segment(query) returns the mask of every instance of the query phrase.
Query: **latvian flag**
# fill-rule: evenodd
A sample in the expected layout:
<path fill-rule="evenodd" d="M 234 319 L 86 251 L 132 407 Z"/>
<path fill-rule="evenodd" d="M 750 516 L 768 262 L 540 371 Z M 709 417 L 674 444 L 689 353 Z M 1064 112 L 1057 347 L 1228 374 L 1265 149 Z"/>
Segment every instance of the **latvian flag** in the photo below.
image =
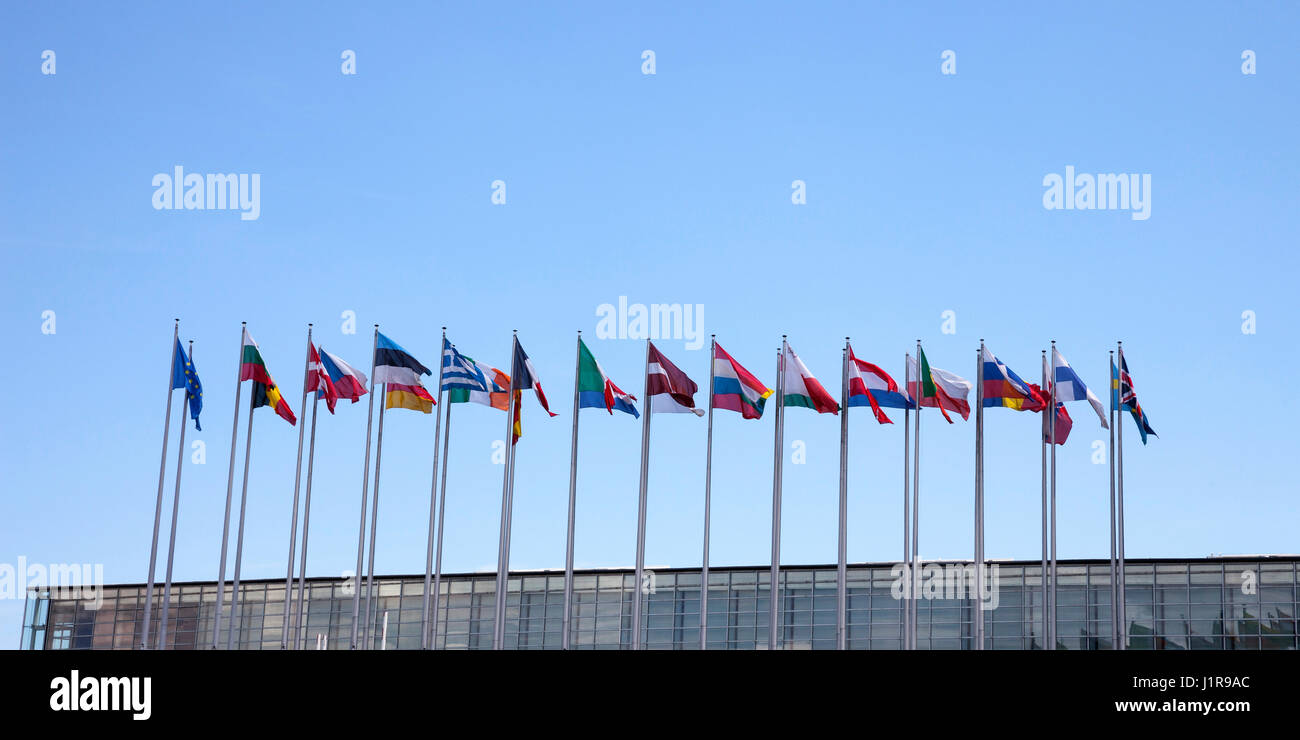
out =
<path fill-rule="evenodd" d="M 282 396 L 277 386 L 267 370 L 257 344 L 245 328 L 243 332 L 240 380 L 254 380 L 252 407 L 269 406 L 280 416 L 291 424 L 296 425 L 296 416 Z"/>
<path fill-rule="evenodd" d="M 839 405 L 796 355 L 787 342 L 784 346 L 783 379 L 784 385 L 782 393 L 783 405 L 787 407 L 793 406 L 811 408 L 820 413 L 838 413 Z"/>
<path fill-rule="evenodd" d="M 961 414 L 963 420 L 969 419 L 970 407 L 967 397 L 973 386 L 971 382 L 951 372 L 930 367 L 923 350 L 920 353 L 920 362 L 919 377 L 922 383 L 919 392 L 915 385 L 918 373 L 916 360 L 908 356 L 909 390 L 914 397 L 919 397 L 921 407 L 937 407 L 949 423 L 953 423 L 947 412 L 953 410 Z"/>
<path fill-rule="evenodd" d="M 893 424 L 892 420 L 882 411 L 882 407 L 906 409 L 914 408 L 912 401 L 898 386 L 894 379 L 879 367 L 856 358 L 850 345 L 848 349 L 849 367 L 849 407 L 870 406 L 879 424 Z"/>
<path fill-rule="evenodd" d="M 364 373 L 354 368 L 337 356 L 322 349 L 320 351 L 321 362 L 339 398 L 349 399 L 355 404 L 367 391 L 367 379 Z"/>
<path fill-rule="evenodd" d="M 648 342 L 647 387 L 651 411 L 658 413 L 692 413 L 698 416 L 703 416 L 705 412 L 696 408 L 693 397 L 698 389 L 698 385 L 665 357 L 652 343 Z"/>
<path fill-rule="evenodd" d="M 400 346 L 379 332 L 374 358 L 375 372 L 374 382 L 386 384 L 386 408 L 402 408 L 420 411 L 429 415 L 436 402 L 421 383 L 420 376 L 431 375 L 431 371 Z"/>
<path fill-rule="evenodd" d="M 602 408 L 612 415 L 612 411 L 616 409 L 634 416 L 640 417 L 635 405 L 636 398 L 622 390 L 610 380 L 583 341 L 579 338 L 578 388 L 579 408 Z"/>
<path fill-rule="evenodd" d="M 760 381 L 731 357 L 721 346 L 715 343 L 713 362 L 713 405 L 717 408 L 740 412 L 745 419 L 761 419 L 766 400 L 773 394 L 773 390 L 769 389 Z"/>

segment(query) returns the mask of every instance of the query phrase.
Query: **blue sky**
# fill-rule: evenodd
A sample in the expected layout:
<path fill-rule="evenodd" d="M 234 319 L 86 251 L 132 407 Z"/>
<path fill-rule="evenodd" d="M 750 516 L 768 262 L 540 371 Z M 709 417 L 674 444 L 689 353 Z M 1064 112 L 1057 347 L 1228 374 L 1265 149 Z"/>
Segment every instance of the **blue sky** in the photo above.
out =
<path fill-rule="evenodd" d="M 529 399 L 517 465 L 513 567 L 563 566 L 575 329 L 618 384 L 640 396 L 644 342 L 595 338 L 598 305 L 628 302 L 702 305 L 705 332 L 770 385 L 781 334 L 836 395 L 842 338 L 852 336 L 857 354 L 901 376 L 904 355 L 920 337 L 932 364 L 971 377 L 979 339 L 1028 380 L 1052 338 L 1086 382 L 1104 397 L 1107 350 L 1122 338 L 1141 399 L 1161 437 L 1142 449 L 1129 422 L 1126 467 L 1128 554 L 1138 557 L 1299 551 L 1290 429 L 1298 407 L 1285 376 L 1296 363 L 1296 229 L 1297 9 L 1285 3 L 1164 7 L 1111 2 L 1050 11 L 1034 3 L 981 11 L 966 4 L 728 3 L 642 6 L 514 3 L 488 5 L 233 4 L 218 11 L 159 3 L 8 6 L 0 23 L 0 250 L 0 305 L 7 320 L 0 435 L 6 491 L 0 499 L 0 562 L 102 563 L 109 583 L 146 580 L 172 319 L 178 317 L 205 386 L 205 465 L 185 465 L 175 576 L 182 581 L 216 579 L 240 321 L 246 321 L 296 411 L 307 322 L 324 348 L 367 368 L 371 323 L 434 367 L 441 325 L 464 353 L 503 367 L 516 328 L 560 417 L 547 420 Z M 583 412 L 576 558 L 580 567 L 633 564 L 640 425 L 629 417 Z M 768 563 L 773 424 L 720 413 L 715 426 L 713 564 Z M 453 420 L 444 566 L 447 572 L 494 568 L 502 478 L 491 445 L 505 435 L 500 412 L 458 405 Z M 700 558 L 705 422 L 698 418 L 657 416 L 652 439 L 647 564 L 692 567 Z M 434 417 L 394 410 L 386 420 L 376 571 L 423 572 Z M 1039 450 L 1035 418 L 998 409 L 987 414 L 986 545 L 989 557 L 1039 557 Z M 336 576 L 354 567 L 366 407 L 358 403 L 319 421 L 309 573 Z M 785 464 L 784 563 L 834 562 L 839 421 L 795 408 L 787 416 L 786 443 L 804 442 L 806 464 Z M 851 416 L 850 560 L 891 561 L 900 551 L 901 430 Z M 949 426 L 928 412 L 922 425 L 922 556 L 970 556 L 974 422 Z M 262 409 L 256 414 L 243 574 L 284 576 L 297 431 Z M 1073 436 L 1059 454 L 1059 556 L 1107 556 L 1107 466 L 1093 464 L 1092 442 L 1106 435 L 1081 403 Z M 1151 174 L 1151 218 L 1135 221 L 1126 210 L 1046 211 L 1043 178 L 1068 166 L 1079 172 Z M 180 165 L 192 173 L 258 173 L 260 217 L 242 221 L 237 211 L 154 210 L 152 177 Z M 705 387 L 707 352 L 667 338 L 657 346 Z M 0 622 L 17 639 L 22 601 L 3 601 Z M 342 50 L 356 52 L 356 75 L 341 74 Z M 792 180 L 806 182 L 807 204 L 792 205 Z M 956 75 L 941 74 L 942 51 L 956 52 Z M 506 204 L 492 204 L 493 180 L 506 182 Z M 56 52 L 56 74 L 40 72 L 45 49 Z M 1257 74 L 1242 74 L 1245 49 L 1256 53 Z M 655 75 L 642 74 L 642 51 L 655 52 Z M 43 311 L 55 311 L 56 333 L 42 333 Z M 356 312 L 357 333 L 343 333 L 343 312 Z M 1243 333 L 1243 311 L 1254 311 L 1257 332 Z M 944 311 L 956 314 L 956 333 L 942 332 Z"/>

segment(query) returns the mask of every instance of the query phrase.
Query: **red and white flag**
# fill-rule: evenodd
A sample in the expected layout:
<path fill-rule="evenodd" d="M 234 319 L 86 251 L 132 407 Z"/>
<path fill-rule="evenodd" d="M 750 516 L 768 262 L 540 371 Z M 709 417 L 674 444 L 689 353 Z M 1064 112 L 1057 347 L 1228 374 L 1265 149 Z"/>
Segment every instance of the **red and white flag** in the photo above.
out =
<path fill-rule="evenodd" d="M 318 397 L 324 397 L 329 411 L 333 415 L 339 395 L 333 383 L 325 369 L 315 346 L 310 345 L 306 386 L 306 392 L 317 391 Z"/>
<path fill-rule="evenodd" d="M 698 416 L 703 416 L 705 412 L 695 407 L 693 396 L 698 390 L 697 384 L 659 352 L 653 343 L 649 343 L 648 350 L 647 381 L 650 409 L 657 413 L 692 413 Z"/>

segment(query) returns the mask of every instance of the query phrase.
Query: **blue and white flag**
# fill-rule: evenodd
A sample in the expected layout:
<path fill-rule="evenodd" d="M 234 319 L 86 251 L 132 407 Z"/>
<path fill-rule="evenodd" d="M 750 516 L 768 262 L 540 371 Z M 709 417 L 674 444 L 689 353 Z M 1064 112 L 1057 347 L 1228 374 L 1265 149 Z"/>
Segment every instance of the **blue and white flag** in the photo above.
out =
<path fill-rule="evenodd" d="M 444 338 L 442 358 L 442 390 L 459 389 L 484 392 L 506 390 L 497 387 L 474 360 L 460 354 L 450 342 Z"/>
<path fill-rule="evenodd" d="M 1055 388 L 1056 402 L 1061 403 L 1070 401 L 1087 400 L 1098 416 L 1103 429 L 1109 429 L 1103 404 L 1087 387 L 1056 348 L 1053 346 L 1053 380 Z"/>

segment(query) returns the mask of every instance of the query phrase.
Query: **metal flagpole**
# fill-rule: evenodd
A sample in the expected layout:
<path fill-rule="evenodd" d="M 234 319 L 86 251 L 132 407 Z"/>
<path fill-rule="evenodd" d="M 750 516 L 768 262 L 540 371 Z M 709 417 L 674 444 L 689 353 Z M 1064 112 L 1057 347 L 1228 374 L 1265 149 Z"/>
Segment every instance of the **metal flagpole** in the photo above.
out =
<path fill-rule="evenodd" d="M 183 470 L 182 466 L 185 450 L 186 421 L 189 405 L 189 395 L 187 386 L 185 399 L 183 403 L 180 418 L 181 431 L 178 446 L 174 493 L 164 591 L 158 635 L 158 650 L 166 649 L 166 639 L 169 620 L 169 612 L 179 500 L 181 479 Z M 191 339 L 189 343 L 189 353 L 192 364 L 193 352 Z"/>
<path fill-rule="evenodd" d="M 235 633 L 240 627 L 238 608 L 240 600 L 240 576 L 241 570 L 243 537 L 245 520 L 249 467 L 251 452 L 252 426 L 256 397 L 255 393 L 250 392 L 248 422 L 246 433 L 246 445 L 239 520 L 232 589 L 230 627 L 228 631 L 226 650 L 233 650 Z"/>
<path fill-rule="evenodd" d="M 431 488 L 428 537 L 426 555 L 426 569 L 424 581 L 424 595 L 422 609 L 421 634 L 421 649 L 429 649 L 429 623 L 432 577 L 435 541 L 435 523 L 438 476 L 439 453 L 438 446 L 440 438 L 443 414 L 448 401 L 442 390 L 445 362 L 446 334 L 444 325 L 442 329 L 442 340 L 439 347 L 439 367 L 437 393 L 439 408 L 435 409 L 436 414 L 434 448 Z"/>
<path fill-rule="evenodd" d="M 282 623 L 281 650 L 289 649 L 289 632 L 293 601 L 293 570 L 297 533 L 298 512 L 302 465 L 302 455 L 306 429 L 305 421 L 306 413 L 307 387 L 311 372 L 310 361 L 312 350 L 312 324 L 308 322 L 307 349 L 304 365 L 303 387 L 299 415 L 303 423 L 298 424 L 299 434 L 290 530 L 289 549 L 286 572 L 284 609 Z"/>
<path fill-rule="evenodd" d="M 1117 414 L 1115 429 L 1116 439 L 1115 451 L 1117 518 L 1117 547 L 1119 583 L 1120 650 L 1127 650 L 1128 629 L 1126 595 L 1125 548 L 1125 526 L 1124 509 L 1122 416 Z M 1123 383 L 1123 367 L 1124 359 L 1122 342 L 1117 342 L 1119 369 L 1121 380 L 1121 392 Z"/>
<path fill-rule="evenodd" d="M 643 420 L 641 450 L 635 568 L 632 609 L 632 650 L 639 650 L 641 646 L 642 598 L 641 587 L 644 571 L 644 554 L 647 511 L 648 461 L 650 437 L 650 424 L 652 413 L 652 400 L 650 396 L 649 385 L 650 343 L 647 338 L 646 350 L 644 392 L 645 404 Z"/>
<path fill-rule="evenodd" d="M 774 441 L 774 465 L 771 556 L 769 600 L 768 650 L 775 650 L 778 642 L 779 592 L 781 501 L 783 465 L 783 436 L 786 351 L 787 347 L 786 335 L 782 335 L 782 348 L 778 352 L 777 407 Z"/>
<path fill-rule="evenodd" d="M 913 495 L 912 518 L 912 567 L 911 576 L 913 580 L 910 623 L 911 631 L 911 649 L 917 649 L 919 632 L 919 591 L 921 583 L 922 564 L 919 555 L 919 472 L 921 401 L 924 392 L 921 374 L 921 341 L 917 339 L 917 413 L 914 421 L 913 470 L 912 491 Z"/>
<path fill-rule="evenodd" d="M 239 412 L 240 394 L 242 387 L 242 364 L 243 338 L 247 322 L 241 322 L 240 354 L 237 366 L 237 377 L 231 445 L 225 513 L 221 543 L 219 574 L 213 622 L 213 628 L 210 649 L 216 650 L 219 637 L 222 604 L 224 600 L 226 559 L 228 544 L 229 525 L 232 500 Z"/>
<path fill-rule="evenodd" d="M 448 391 L 447 396 L 447 406 L 445 410 L 446 420 L 446 429 L 443 437 L 442 468 L 439 490 L 438 528 L 432 592 L 433 596 L 432 633 L 430 640 L 430 649 L 436 649 L 438 633 L 438 615 L 440 595 L 441 569 L 443 542 L 448 454 L 451 420 L 451 412 L 453 405 Z"/>
<path fill-rule="evenodd" d="M 361 493 L 361 508 L 358 539 L 357 562 L 353 580 L 353 597 L 350 648 L 355 651 L 358 647 L 360 592 L 360 582 L 363 565 L 369 472 L 371 437 L 375 390 L 374 374 L 375 366 L 375 354 L 377 350 L 378 324 L 374 324 L 374 337 L 371 355 L 372 359 L 370 379 L 370 394 L 365 450 L 365 461 L 363 467 L 363 485 Z"/>
<path fill-rule="evenodd" d="M 1050 504 L 1050 566 L 1051 588 L 1049 602 L 1049 629 L 1048 634 L 1051 650 L 1055 650 L 1057 643 L 1057 568 L 1056 545 L 1056 460 L 1055 423 L 1052 423 L 1050 429 Z M 1052 365 L 1051 408 L 1055 414 L 1057 400 L 1055 376 L 1055 361 L 1056 353 L 1054 340 L 1052 340 Z"/>
<path fill-rule="evenodd" d="M 704 507 L 704 524 L 702 566 L 700 587 L 699 650 L 707 650 L 707 619 L 708 609 L 707 605 L 709 572 L 709 556 L 711 513 L 711 475 L 714 399 L 715 385 L 714 381 L 716 357 L 716 334 L 711 334 L 711 341 L 709 376 L 708 423 L 706 450 L 706 473 Z"/>
<path fill-rule="evenodd" d="M 901 649 L 905 650 L 910 648 L 910 605 L 911 594 L 910 517 L 909 481 L 910 471 L 910 454 L 909 445 L 911 424 L 910 417 L 910 409 L 905 407 L 903 473 L 903 559 L 906 587 L 902 604 L 901 615 L 902 634 Z M 905 353 L 904 389 L 910 396 L 912 393 L 910 382 L 910 354 Z M 913 396 L 912 400 L 919 412 L 919 403 L 917 397 Z"/>
<path fill-rule="evenodd" d="M 371 507 L 370 530 L 367 561 L 365 612 L 364 620 L 361 627 L 362 633 L 363 649 L 368 650 L 372 649 L 372 642 L 370 638 L 370 628 L 374 620 L 372 616 L 374 562 L 377 532 L 378 507 L 383 433 L 386 405 L 387 387 L 388 383 L 383 383 L 384 401 L 381 405 L 376 441 L 374 476 Z"/>
<path fill-rule="evenodd" d="M 1054 431 L 1056 420 L 1056 409 L 1053 397 L 1049 408 L 1045 410 L 1042 432 L 1040 436 L 1041 467 L 1042 513 L 1041 596 L 1043 650 L 1048 649 L 1048 601 L 1049 597 L 1048 584 L 1048 511 L 1047 450 L 1049 427 Z M 1046 351 L 1042 350 L 1041 370 L 1042 376 L 1041 387 L 1049 390 Z"/>
<path fill-rule="evenodd" d="M 570 648 L 571 617 L 573 592 L 574 545 L 576 510 L 576 479 L 578 448 L 580 391 L 579 386 L 581 362 L 581 330 L 577 334 L 574 385 L 569 492 L 563 606 L 561 648 L 565 650 Z"/>
<path fill-rule="evenodd" d="M 976 395 L 976 423 L 975 500 L 974 549 L 976 585 L 975 583 L 976 602 L 972 611 L 974 650 L 984 650 L 983 577 L 985 563 L 983 553 L 983 496 L 984 476 L 983 461 L 984 457 L 983 432 L 983 366 L 984 342 L 982 338 L 977 352 Z"/>
<path fill-rule="evenodd" d="M 848 359 L 849 338 L 847 336 L 842 358 L 841 429 L 840 444 L 838 554 L 837 585 L 837 650 L 847 650 L 847 612 L 846 608 L 847 592 L 847 456 L 849 384 Z"/>
<path fill-rule="evenodd" d="M 179 318 L 175 319 L 171 358 L 168 373 L 168 382 L 167 399 L 164 420 L 164 434 L 160 465 L 160 469 L 150 557 L 146 591 L 146 600 L 142 631 L 142 649 L 149 649 L 149 632 L 152 613 L 152 605 L 159 533 L 163 500 L 163 491 L 166 463 L 166 454 L 169 434 L 174 372 L 178 342 Z M 184 429 L 184 419 L 182 415 L 182 434 Z"/>
<path fill-rule="evenodd" d="M 505 468 L 503 472 L 502 510 L 500 527 L 494 613 L 493 650 L 501 650 L 504 646 L 504 623 L 508 566 L 506 547 L 508 520 L 510 513 L 510 469 L 512 462 L 514 422 L 514 413 L 517 402 L 515 392 L 518 380 L 513 361 L 517 347 L 517 330 L 512 335 L 512 346 L 510 355 L 512 359 L 512 369 L 507 412 L 506 451 Z"/>
<path fill-rule="evenodd" d="M 314 394 L 312 407 L 312 421 L 309 445 L 307 473 L 304 498 L 303 530 L 298 581 L 298 596 L 297 607 L 292 627 L 294 636 L 290 649 L 299 649 L 298 636 L 304 627 L 304 610 L 307 599 L 305 588 L 305 577 L 308 543 L 310 508 L 313 476 L 316 429 L 320 398 L 318 394 Z"/>
<path fill-rule="evenodd" d="M 1109 440 L 1110 450 L 1109 461 L 1110 505 L 1110 575 L 1111 597 L 1111 650 L 1118 649 L 1118 616 L 1117 557 L 1115 454 L 1115 427 L 1118 416 L 1117 411 L 1121 385 L 1115 363 L 1114 351 L 1109 351 L 1110 366 L 1107 370 L 1112 373 L 1111 401 L 1109 412 L 1110 425 Z"/>

